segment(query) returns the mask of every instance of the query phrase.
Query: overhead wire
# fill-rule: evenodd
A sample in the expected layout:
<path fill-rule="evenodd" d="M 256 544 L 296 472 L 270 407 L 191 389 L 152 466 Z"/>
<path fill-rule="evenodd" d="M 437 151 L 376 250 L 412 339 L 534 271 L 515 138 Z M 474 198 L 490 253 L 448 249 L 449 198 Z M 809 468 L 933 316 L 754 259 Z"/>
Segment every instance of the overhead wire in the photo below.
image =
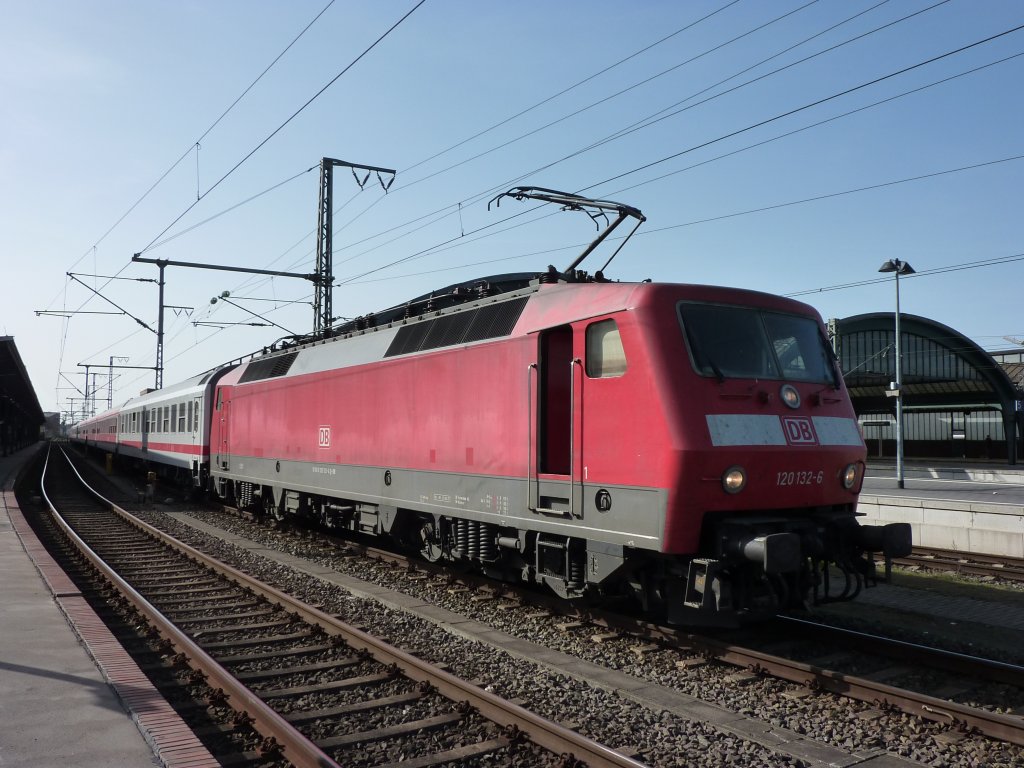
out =
<path fill-rule="evenodd" d="M 288 44 L 197 139 L 191 143 L 182 155 L 168 167 L 149 188 L 128 208 L 80 258 L 69 267 L 69 271 L 74 269 L 82 260 L 112 233 L 114 229 L 144 201 L 148 196 L 192 151 L 204 139 L 210 134 L 213 130 L 258 83 L 333 4 L 336 0 L 330 0 L 327 4 Z"/>
<path fill-rule="evenodd" d="M 811 0 L 802 6 L 781 14 L 742 33 L 724 42 L 707 49 L 678 63 L 565 115 L 463 160 L 410 182 L 401 185 L 400 189 L 406 189 L 478 159 L 530 137 L 643 86 L 714 53 L 788 18 L 816 4 L 820 0 Z M 871 9 L 859 13 L 850 18 L 855 18 L 889 1 L 883 0 Z M 823 34 L 830 30 L 826 30 L 818 34 Z"/>
<path fill-rule="evenodd" d="M 692 22 L 649 44 L 587 76 L 571 85 L 492 125 L 404 169 L 401 173 L 406 173 L 446 154 L 511 122 L 572 91 L 629 61 L 708 20 L 740 2 L 742 0 L 733 0 Z"/>
<path fill-rule="evenodd" d="M 318 166 L 314 165 L 289 177 L 214 214 L 151 245 L 150 250 L 160 247 L 221 217 L 278 189 L 316 169 Z"/>
<path fill-rule="evenodd" d="M 204 193 L 197 195 L 197 200 L 193 203 L 155 237 L 150 242 L 142 252 L 154 247 L 155 243 L 203 199 L 241 166 L 330 87 L 385 39 L 422 5 L 427 1 L 420 0 L 415 5 L 344 68 L 338 73 L 303 105 L 265 138 L 210 187 Z M 124 271 L 127 265 L 119 271 Z"/>
<path fill-rule="evenodd" d="M 153 247 L 155 243 L 186 215 L 203 199 L 228 178 L 317 99 L 339 79 L 349 71 L 384 40 L 419 8 L 427 1 L 419 0 L 414 7 L 408 11 L 330 80 L 302 105 L 244 156 L 215 182 L 146 245 L 139 253 L 144 253 Z"/>
<path fill-rule="evenodd" d="M 83 255 L 71 265 L 67 271 L 73 270 L 92 250 L 94 254 L 96 249 L 167 177 L 214 129 L 279 61 L 295 44 L 323 15 L 333 4 L 336 0 L 330 0 L 327 4 L 288 44 L 197 139 L 189 145 L 188 149 L 164 171 L 150 187 L 119 217 Z M 59 348 L 58 369 L 62 366 L 70 325 L 70 321 L 65 321 Z M 46 306 L 50 307 L 60 294 L 66 295 L 67 286 L 65 280 L 65 287 Z M 91 295 L 86 303 L 92 299 Z"/>
<path fill-rule="evenodd" d="M 418 167 L 459 147 L 521 116 L 526 114 L 547 103 L 557 98 L 570 92 L 586 83 L 591 81 L 626 62 L 646 52 L 667 41 L 683 32 L 688 30 L 703 22 L 708 20 L 730 7 L 737 4 L 740 0 L 733 0 L 700 18 L 695 21 L 689 23 L 654 42 L 647 45 L 592 74 L 586 77 L 548 97 L 514 114 L 467 138 L 460 141 L 444 150 L 424 159 L 401 171 L 401 173 L 405 173 L 414 168 Z M 370 210 L 381 202 L 385 198 L 379 197 L 362 211 L 350 220 L 340 227 L 336 227 L 335 232 L 340 231 L 349 226 Z M 790 15 L 797 11 L 792 11 L 765 24 L 739 37 L 743 37 L 773 22 Z M 405 185 L 400 185 L 395 191 L 400 188 L 404 189 L 412 185 L 410 183 Z M 807 4 L 796 10 L 800 10 L 812 4 L 818 0 L 812 0 L 812 2 Z M 316 234 L 315 230 L 302 237 L 304 239 L 312 234 Z M 425 218 L 431 216 L 431 214 L 427 214 Z M 677 65 L 674 69 L 683 65 Z M 418 183 L 422 179 L 412 183 Z M 888 2 L 888 0 L 883 0 L 883 2 Z M 338 248 L 335 252 L 342 249 Z"/>
<path fill-rule="evenodd" d="M 872 79 L 854 86 L 783 112 L 776 115 L 692 146 L 587 186 L 580 191 L 588 190 L 617 180 L 701 149 L 821 105 L 891 79 L 1015 33 L 1024 29 L 1024 24 L 1012 28 L 909 66 Z"/>
<path fill-rule="evenodd" d="M 1017 53 L 905 91 L 810 124 L 777 135 L 713 157 L 685 167 L 671 171 L 635 184 L 620 188 L 607 194 L 614 195 L 656 182 L 728 157 L 736 155 L 797 134 L 853 115 L 923 91 L 1013 60 L 1022 57 L 1024 53 Z M 769 210 L 769 207 L 757 210 Z"/>
<path fill-rule="evenodd" d="M 927 269 L 919 270 L 914 273 L 902 276 L 904 280 L 914 278 L 1000 265 L 1017 262 L 1024 261 L 1024 253 L 1018 253 L 1010 256 L 1000 257 Z M 796 297 L 822 293 L 888 282 L 892 282 L 892 277 L 877 277 L 863 280 L 783 294 L 788 297 Z"/>
<path fill-rule="evenodd" d="M 871 35 L 944 5 L 951 0 L 942 0 L 922 9 L 831 46 L 804 58 L 747 81 L 686 108 L 667 115 L 661 115 L 667 110 L 684 103 L 757 67 L 855 19 L 883 5 L 887 0 L 870 7 L 833 25 L 747 67 L 677 102 L 578 150 L 463 199 L 460 204 L 479 202 L 527 177 L 549 169 L 559 164 L 612 141 L 698 106 L 702 105 L 721 96 L 784 71 Z M 406 226 L 410 226 L 431 217 L 438 221 L 455 213 L 460 203 L 452 203 L 434 211 L 355 242 L 335 249 L 336 252 L 367 242 Z M 382 247 L 394 243 L 396 238 L 378 245 Z M 409 186 L 401 184 L 394 192 L 399 192 Z M 420 226 L 411 231 L 418 231 L 424 227 Z M 366 255 L 371 249 L 358 255 Z"/>
<path fill-rule="evenodd" d="M 586 186 L 576 192 L 591 190 L 610 181 L 619 179 L 663 162 L 682 156 L 699 148 L 706 147 L 728 138 L 736 136 L 753 129 L 773 122 L 784 116 L 796 114 L 814 106 L 829 102 L 841 96 L 855 92 L 869 85 L 878 83 L 907 72 L 985 43 L 1024 28 L 1024 24 L 1016 28 L 930 59 L 926 61 L 870 81 L 866 83 L 840 92 L 831 96 L 814 101 L 807 105 L 786 112 L 781 115 L 758 122 L 751 126 L 728 133 L 718 138 L 707 141 L 657 161 L 643 165 L 638 168 Z M 782 136 L 760 142 L 752 146 L 758 146 L 808 128 L 824 124 L 877 105 L 886 103 L 935 85 L 950 81 L 964 75 L 973 73 L 1016 58 L 1023 54 L 1015 54 L 995 62 L 973 68 L 965 72 L 939 80 L 934 83 L 912 89 L 900 94 L 881 100 L 875 104 L 863 106 L 842 115 L 832 117 L 810 126 L 792 131 Z M 354 276 L 340 283 L 343 284 L 360 279 L 369 275 L 422 257 L 462 239 L 466 236 L 460 234 L 429 247 Z M 471 235 L 493 228 L 525 213 L 537 210 L 538 206 L 479 228 L 466 234 Z M 677 228 L 688 224 L 681 224 L 661 229 Z M 848 194 L 856 190 L 852 190 L 837 194 Z M 742 150 L 737 150 L 721 157 L 724 157 Z M 697 165 L 702 165 L 713 160 L 709 160 Z M 641 185 L 637 183 L 631 189 Z M 765 210 L 770 209 L 775 206 L 769 206 Z M 650 232 L 661 230 L 646 230 Z M 359 255 L 365 255 L 368 250 Z M 1006 162 L 1004 160 L 992 162 Z M 888 183 L 880 186 L 892 185 Z"/>
<path fill-rule="evenodd" d="M 861 192 L 870 191 L 992 166 L 1024 159 L 1024 154 L 1007 157 L 878 183 L 754 208 L 644 230 L 636 233 L 635 237 L 641 238 L 677 229 L 819 201 Z M 529 254 L 519 254 L 501 259 L 494 259 L 461 266 L 452 269 L 518 259 L 526 255 L 539 255 L 552 252 L 581 248 L 587 246 L 587 242 L 579 242 L 570 245 Z M 370 282 L 360 278 L 380 270 L 374 270 L 346 280 L 343 284 L 360 284 Z M 428 249 L 412 255 L 409 260 L 436 253 Z M 455 242 L 451 240 L 435 246 L 439 251 Z M 610 237 L 608 242 L 614 242 L 624 239 L 624 237 Z M 402 274 L 383 279 L 392 279 L 408 276 Z M 540 219 L 535 219 L 524 223 L 532 223 Z M 540 207 L 534 207 L 530 211 L 536 211 Z M 417 274 L 429 274 L 432 272 L 416 273 Z M 546 215 L 555 216 L 557 212 Z"/>

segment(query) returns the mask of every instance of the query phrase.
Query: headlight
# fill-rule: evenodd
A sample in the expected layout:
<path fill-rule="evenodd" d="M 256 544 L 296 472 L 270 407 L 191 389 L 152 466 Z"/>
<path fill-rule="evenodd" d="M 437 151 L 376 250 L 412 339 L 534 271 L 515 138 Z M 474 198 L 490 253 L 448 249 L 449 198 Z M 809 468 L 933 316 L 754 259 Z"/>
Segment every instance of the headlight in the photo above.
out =
<path fill-rule="evenodd" d="M 785 383 L 780 390 L 780 397 L 787 406 L 793 409 L 799 408 L 801 401 L 799 393 L 794 386 Z"/>
<path fill-rule="evenodd" d="M 853 463 L 846 466 L 841 476 L 841 481 L 844 488 L 848 490 L 853 488 L 857 480 L 858 470 L 857 464 Z"/>
<path fill-rule="evenodd" d="M 742 491 L 746 483 L 746 475 L 744 470 L 740 467 L 734 466 L 725 471 L 722 476 L 722 487 L 727 493 L 734 494 Z"/>

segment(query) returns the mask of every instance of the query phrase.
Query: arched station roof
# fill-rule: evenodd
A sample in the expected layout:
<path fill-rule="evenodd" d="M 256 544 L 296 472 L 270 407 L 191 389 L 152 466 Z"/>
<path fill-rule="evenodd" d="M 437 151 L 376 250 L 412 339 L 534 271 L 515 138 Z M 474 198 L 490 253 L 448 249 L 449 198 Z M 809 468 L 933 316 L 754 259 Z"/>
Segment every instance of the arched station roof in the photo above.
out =
<path fill-rule="evenodd" d="M 1014 421 L 1017 401 L 1021 395 L 1003 368 L 983 349 L 956 330 L 930 319 L 910 314 L 900 313 L 903 405 L 923 409 L 955 409 L 976 410 L 985 408 L 1003 411 L 1004 420 Z M 858 413 L 890 410 L 892 405 L 885 393 L 895 378 L 895 330 L 893 313 L 869 313 L 836 321 L 836 348 L 847 385 Z"/>
<path fill-rule="evenodd" d="M 1016 444 L 1024 413 L 1018 412 L 1018 402 L 1024 395 L 990 354 L 961 333 L 925 317 L 900 312 L 900 344 L 903 363 L 901 374 L 904 409 L 923 411 L 999 411 L 1006 427 L 1010 464 L 1016 464 Z M 895 318 L 892 312 L 871 312 L 835 321 L 834 341 L 855 411 L 859 414 L 894 412 L 896 402 L 886 394 L 896 377 L 896 343 Z"/>

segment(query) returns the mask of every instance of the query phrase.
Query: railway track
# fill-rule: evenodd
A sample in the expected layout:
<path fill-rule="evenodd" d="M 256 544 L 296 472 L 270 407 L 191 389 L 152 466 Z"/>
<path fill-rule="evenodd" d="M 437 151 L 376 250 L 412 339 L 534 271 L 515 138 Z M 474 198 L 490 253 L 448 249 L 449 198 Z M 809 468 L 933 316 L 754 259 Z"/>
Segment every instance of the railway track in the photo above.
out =
<path fill-rule="evenodd" d="M 910 557 L 893 559 L 893 564 L 905 567 L 921 568 L 934 571 L 948 572 L 1020 583 L 1024 581 L 1024 559 L 921 547 L 914 547 Z"/>
<path fill-rule="evenodd" d="M 239 712 L 238 720 L 261 734 L 255 757 L 305 766 L 376 765 L 428 766 L 495 758 L 506 764 L 539 765 L 641 766 L 638 762 L 488 692 L 316 608 L 300 602 L 154 529 L 90 490 L 61 451 L 52 449 L 44 473 L 44 496 L 65 534 L 179 656 L 215 691 L 214 698 Z"/>
<path fill-rule="evenodd" d="M 1024 746 L 1024 718 L 1005 710 L 1024 711 L 1024 667 L 799 619 L 780 619 L 774 631 L 760 626 L 756 633 L 745 633 L 746 641 L 729 641 L 721 637 L 686 632 L 614 612 L 574 606 L 557 598 L 471 574 L 454 575 L 450 570 L 380 548 L 368 547 L 342 538 L 334 541 L 345 554 L 369 557 L 398 566 L 416 578 L 422 574 L 450 586 L 455 584 L 504 602 L 542 608 L 551 614 L 551 621 L 608 642 L 618 634 L 678 652 L 681 666 L 690 667 L 713 660 L 740 668 L 749 675 L 774 677 L 799 686 L 805 693 L 826 692 L 870 704 L 884 711 L 895 710 L 948 726 L 953 734 L 976 733 Z"/>

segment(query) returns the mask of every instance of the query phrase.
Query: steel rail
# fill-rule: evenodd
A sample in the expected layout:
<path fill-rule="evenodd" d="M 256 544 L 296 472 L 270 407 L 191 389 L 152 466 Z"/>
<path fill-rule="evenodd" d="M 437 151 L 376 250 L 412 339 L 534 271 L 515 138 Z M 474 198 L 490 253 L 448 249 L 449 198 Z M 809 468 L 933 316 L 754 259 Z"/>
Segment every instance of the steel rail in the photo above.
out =
<path fill-rule="evenodd" d="M 756 651 L 734 647 L 724 647 L 716 654 L 716 658 L 747 668 L 756 673 L 761 672 L 816 690 L 823 690 L 873 704 L 883 709 L 895 707 L 904 712 L 929 720 L 980 733 L 990 737 L 1024 746 L 1024 717 L 1000 714 L 913 692 L 854 676 L 822 669 L 812 665 L 785 659 Z"/>
<path fill-rule="evenodd" d="M 625 629 L 651 639 L 667 640 L 702 656 L 744 668 L 756 674 L 765 674 L 816 690 L 825 691 L 872 704 L 884 709 L 893 708 L 931 721 L 952 725 L 965 730 L 974 730 L 987 736 L 1024 746 L 1024 717 L 997 713 L 952 702 L 851 675 L 821 668 L 815 665 L 788 659 L 710 638 L 627 618 L 620 620 L 613 616 L 603 616 L 597 621 L 612 628 Z M 1013 671 L 1013 679 L 1003 679 L 1011 684 L 1020 680 L 1022 669 L 1005 664 L 1006 675 Z M 968 657 L 946 652 L 951 664 L 963 668 Z M 1002 663 L 985 660 L 988 667 L 1000 667 Z M 585 610 L 579 614 L 587 618 Z"/>
<path fill-rule="evenodd" d="M 429 683 L 442 695 L 454 701 L 465 701 L 478 710 L 483 717 L 509 729 L 512 733 L 521 732 L 534 743 L 556 754 L 571 752 L 573 757 L 593 768 L 644 768 L 644 764 L 508 701 L 387 643 L 320 610 L 304 603 L 210 556 L 139 519 L 101 496 L 82 480 L 83 484 L 125 521 L 243 587 L 249 589 L 307 622 L 319 626 L 325 633 L 343 638 L 354 650 L 364 650 L 382 664 L 395 665 L 411 680 Z"/>
<path fill-rule="evenodd" d="M 928 548 L 914 547 L 911 555 L 905 558 L 894 559 L 893 564 L 904 566 L 916 566 L 938 571 L 980 576 L 989 576 L 1015 582 L 1024 581 L 1024 559 L 986 554 Z"/>
<path fill-rule="evenodd" d="M 103 574 L 135 607 L 163 637 L 171 643 L 175 650 L 185 656 L 190 667 L 204 674 L 209 684 L 224 691 L 228 705 L 237 711 L 246 713 L 251 717 L 255 729 L 265 736 L 272 738 L 283 754 L 297 768 L 342 768 L 337 763 L 236 679 L 171 622 L 119 575 L 75 533 L 57 510 L 45 490 L 45 479 L 50 459 L 49 452 L 44 466 L 41 492 L 59 528 L 99 572 Z M 85 488 L 102 503 L 123 514 L 127 514 L 88 485 L 65 453 L 69 464 Z"/>
<path fill-rule="evenodd" d="M 988 736 L 1024 746 L 1024 717 L 993 713 L 796 661 L 635 618 L 593 609 L 574 606 L 554 596 L 524 593 L 523 600 L 555 613 L 580 618 L 596 625 L 627 632 L 644 639 L 665 642 L 678 649 L 815 689 L 878 705 L 883 708 L 893 707 L 925 719 L 966 729 L 974 729 Z M 986 678 L 1014 685 L 1024 685 L 1024 669 L 997 661 L 972 659 L 968 656 L 893 640 L 886 644 L 904 658 L 912 659 L 915 647 L 919 656 L 924 650 L 937 654 L 936 668 L 971 673 L 973 663 L 983 662 Z M 414 569 L 452 576 L 451 572 L 432 563 L 413 561 L 402 555 L 354 543 L 346 543 L 348 547 L 384 561 L 407 565 Z M 453 581 L 477 588 L 487 580 L 460 573 Z M 874 638 L 875 643 L 886 642 L 888 638 Z M 864 642 L 871 636 L 863 635 Z"/>
<path fill-rule="evenodd" d="M 579 611 L 580 616 L 612 628 L 630 631 L 647 638 L 666 641 L 699 655 L 744 668 L 756 674 L 765 674 L 816 690 L 825 691 L 885 708 L 893 708 L 931 721 L 952 725 L 965 730 L 974 730 L 987 736 L 1024 746 L 1024 717 L 997 713 L 952 702 L 851 675 L 821 668 L 815 665 L 788 659 L 704 636 L 689 633 L 630 618 Z M 998 676 L 1000 668 L 1006 675 L 1001 681 L 1013 684 L 1019 682 L 1024 672 L 1021 668 L 985 660 L 990 673 L 987 677 Z M 968 657 L 941 651 L 952 665 L 961 670 L 967 666 Z"/>
<path fill-rule="evenodd" d="M 864 652 L 877 652 L 893 658 L 905 660 L 937 669 L 1014 686 L 1024 689 L 1024 666 L 1017 665 L 908 642 L 815 622 L 795 617 L 783 616 L 779 620 L 797 626 L 802 634 L 815 633 L 824 637 L 828 635 L 839 636 L 851 642 L 855 642 L 857 650 Z"/>
<path fill-rule="evenodd" d="M 709 637 L 678 630 L 642 620 L 568 605 L 556 598 L 530 594 L 525 599 L 554 612 L 574 616 L 611 629 L 626 631 L 645 639 L 661 641 L 702 656 L 815 689 L 878 705 L 883 708 L 893 707 L 925 719 L 966 729 L 974 729 L 988 736 L 1024 746 L 1024 717 L 992 713 L 850 675 L 828 670 L 717 640 Z M 889 651 L 894 649 L 905 658 L 912 659 L 915 647 L 919 655 L 924 649 L 940 657 L 934 665 L 938 668 L 970 673 L 975 662 L 983 661 L 986 678 L 1014 685 L 1024 685 L 1024 668 L 989 660 L 976 660 L 964 655 L 892 641 Z M 374 551 L 376 556 L 399 563 L 403 558 L 393 553 Z M 416 568 L 432 570 L 436 567 L 431 564 L 416 563 Z M 473 580 L 461 575 L 458 580 L 468 582 Z M 875 638 L 875 643 L 882 643 L 886 638 Z M 869 635 L 860 639 L 865 642 Z"/>

